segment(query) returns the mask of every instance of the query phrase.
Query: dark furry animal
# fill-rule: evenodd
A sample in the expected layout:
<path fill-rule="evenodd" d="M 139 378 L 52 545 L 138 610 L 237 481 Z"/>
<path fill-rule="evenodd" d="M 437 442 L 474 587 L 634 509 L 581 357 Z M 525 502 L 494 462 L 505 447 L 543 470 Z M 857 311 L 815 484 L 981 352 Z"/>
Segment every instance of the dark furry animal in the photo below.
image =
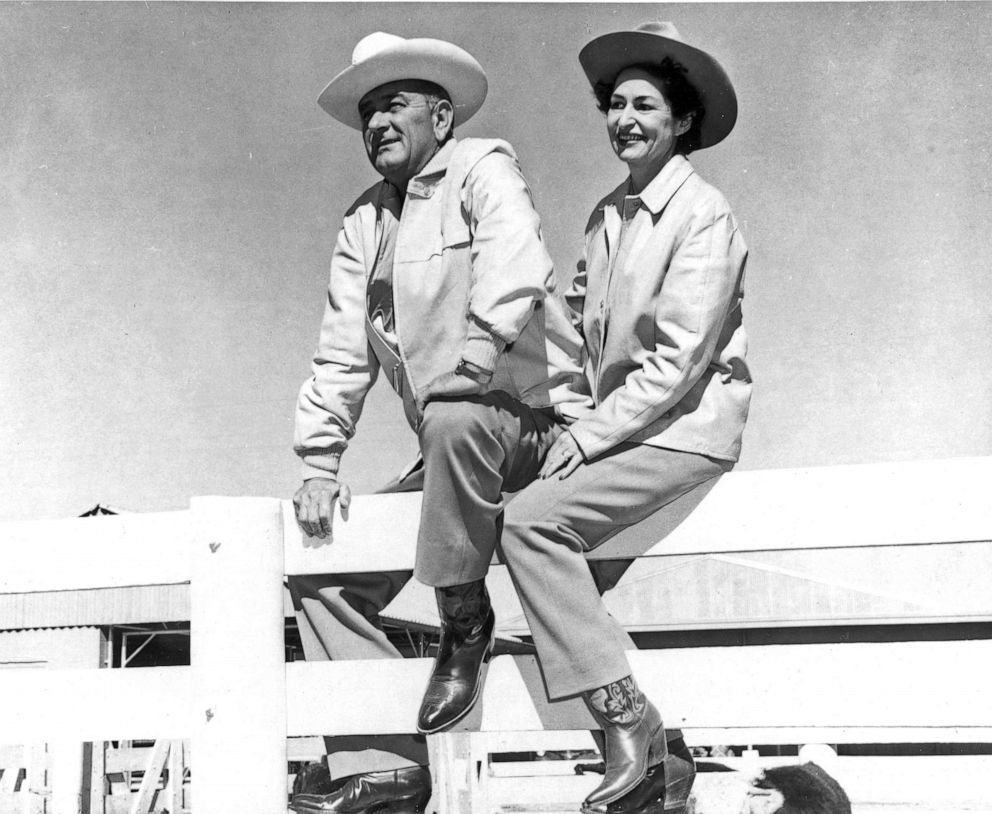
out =
<path fill-rule="evenodd" d="M 851 814 L 851 804 L 843 789 L 835 779 L 815 763 L 809 762 L 801 765 L 791 765 L 767 769 L 763 773 L 754 783 L 757 788 L 776 790 L 782 794 L 784 802 L 773 814 Z"/>

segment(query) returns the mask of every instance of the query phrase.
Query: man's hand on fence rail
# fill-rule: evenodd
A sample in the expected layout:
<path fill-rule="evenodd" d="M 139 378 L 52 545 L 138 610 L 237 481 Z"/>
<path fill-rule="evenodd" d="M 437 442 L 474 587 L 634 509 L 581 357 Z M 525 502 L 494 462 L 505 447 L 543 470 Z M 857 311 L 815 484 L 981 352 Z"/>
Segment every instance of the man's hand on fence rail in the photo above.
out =
<path fill-rule="evenodd" d="M 330 543 L 333 539 L 333 518 L 335 502 L 340 502 L 342 518 L 347 519 L 347 511 L 351 501 L 351 490 L 347 485 L 331 478 L 313 478 L 305 481 L 294 496 L 293 501 L 299 526 L 305 534 Z"/>

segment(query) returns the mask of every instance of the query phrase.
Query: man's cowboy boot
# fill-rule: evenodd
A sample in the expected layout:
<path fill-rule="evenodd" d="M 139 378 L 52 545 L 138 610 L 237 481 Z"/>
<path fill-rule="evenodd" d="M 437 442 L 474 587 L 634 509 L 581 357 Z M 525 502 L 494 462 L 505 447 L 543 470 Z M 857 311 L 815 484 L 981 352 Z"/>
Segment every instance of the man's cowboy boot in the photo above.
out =
<path fill-rule="evenodd" d="M 482 686 L 481 670 L 493 651 L 495 620 L 483 579 L 466 584 L 435 589 L 441 623 L 441 638 L 432 673 L 419 711 L 417 727 L 421 733 L 432 734 L 448 728 L 467 714 L 474 704 Z"/>
<path fill-rule="evenodd" d="M 627 676 L 606 686 L 583 694 L 586 703 L 605 735 L 605 773 L 603 781 L 584 801 L 582 810 L 588 814 L 600 814 L 607 805 L 620 799 L 636 788 L 646 776 L 648 768 L 661 762 L 667 754 L 665 732 L 660 713 L 638 688 L 633 676 Z"/>
<path fill-rule="evenodd" d="M 606 814 L 683 814 L 696 774 L 694 761 L 682 738 L 668 742 L 669 754 L 659 763 L 649 767 L 645 779 L 629 793 L 606 807 Z"/>
<path fill-rule="evenodd" d="M 330 772 L 325 762 L 321 760 L 307 763 L 300 767 L 296 774 L 293 785 L 292 793 L 294 797 L 301 794 L 325 795 L 339 788 L 342 783 L 332 781 Z"/>
<path fill-rule="evenodd" d="M 394 770 L 355 775 L 343 779 L 341 787 L 326 795 L 302 794 L 294 796 L 288 807 L 299 814 L 363 814 L 373 810 L 378 814 L 419 814 L 424 811 L 431 794 L 431 780 L 429 770 L 422 765 Z"/>

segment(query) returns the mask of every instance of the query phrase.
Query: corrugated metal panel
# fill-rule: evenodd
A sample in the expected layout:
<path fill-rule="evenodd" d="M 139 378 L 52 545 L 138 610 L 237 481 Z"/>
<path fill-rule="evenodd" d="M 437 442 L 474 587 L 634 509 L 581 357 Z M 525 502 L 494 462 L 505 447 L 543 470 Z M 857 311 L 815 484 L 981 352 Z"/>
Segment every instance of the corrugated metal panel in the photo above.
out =
<path fill-rule="evenodd" d="M 137 586 L 76 591 L 59 591 L 18 594 L 0 594 L 0 630 L 10 630 L 67 626 L 136 624 L 178 621 L 188 621 L 190 617 L 189 584 L 174 585 Z M 293 615 L 291 600 L 286 590 L 285 615 L 289 617 Z"/>
<path fill-rule="evenodd" d="M 190 616 L 189 607 L 189 587 L 186 583 L 177 585 L 141 586 L 74 591 L 41 592 L 22 594 L 0 594 L 0 625 L 1 629 L 34 628 L 65 626 L 125 624 L 189 620 Z"/>

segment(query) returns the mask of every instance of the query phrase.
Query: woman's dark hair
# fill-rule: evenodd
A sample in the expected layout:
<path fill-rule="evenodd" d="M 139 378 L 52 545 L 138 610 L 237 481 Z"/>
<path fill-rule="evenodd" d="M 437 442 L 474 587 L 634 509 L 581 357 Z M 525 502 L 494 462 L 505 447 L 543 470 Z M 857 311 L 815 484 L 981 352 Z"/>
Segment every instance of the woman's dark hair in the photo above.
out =
<path fill-rule="evenodd" d="M 628 66 L 624 69 L 635 68 L 643 71 L 659 82 L 663 96 L 671 108 L 673 116 L 679 120 L 691 114 L 692 122 L 688 131 L 677 138 L 675 152 L 686 155 L 699 148 L 701 123 L 705 115 L 705 109 L 697 91 L 687 78 L 687 69 L 667 56 L 658 64 L 636 64 Z M 610 82 L 597 82 L 593 89 L 598 109 L 605 114 L 609 110 L 611 98 L 616 84 L 616 77 Z"/>

